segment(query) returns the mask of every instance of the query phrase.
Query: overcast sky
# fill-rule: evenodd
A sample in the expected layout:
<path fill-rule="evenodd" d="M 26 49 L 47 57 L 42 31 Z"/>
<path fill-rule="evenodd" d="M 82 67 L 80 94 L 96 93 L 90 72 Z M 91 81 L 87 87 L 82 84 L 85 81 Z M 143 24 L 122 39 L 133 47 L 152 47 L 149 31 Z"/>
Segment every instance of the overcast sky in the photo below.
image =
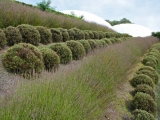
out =
<path fill-rule="evenodd" d="M 153 31 L 160 31 L 160 4 L 159 0 L 50 0 L 52 1 L 51 6 L 52 7 L 56 7 L 57 12 L 58 11 L 69 10 L 80 10 L 89 12 L 101 17 L 106 20 L 119 20 L 123 18 L 127 18 L 128 19 L 132 22 L 136 24 L 139 24 L 144 26 L 147 27 Z M 42 1 L 43 0 L 17 0 L 23 2 L 30 4 L 36 5 L 38 3 Z"/>

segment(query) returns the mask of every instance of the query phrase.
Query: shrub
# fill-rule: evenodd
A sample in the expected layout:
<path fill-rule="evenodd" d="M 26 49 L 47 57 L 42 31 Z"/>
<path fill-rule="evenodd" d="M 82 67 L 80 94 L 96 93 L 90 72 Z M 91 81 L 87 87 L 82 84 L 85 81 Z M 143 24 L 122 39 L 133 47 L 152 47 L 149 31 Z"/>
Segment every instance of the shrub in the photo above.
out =
<path fill-rule="evenodd" d="M 151 61 L 147 62 L 143 65 L 148 66 L 149 66 L 155 69 L 157 68 L 157 64 L 156 66 L 155 62 L 149 62 Z"/>
<path fill-rule="evenodd" d="M 46 28 L 42 26 L 36 26 L 36 29 L 39 31 L 40 35 L 40 39 L 41 37 L 40 42 L 40 43 L 45 44 L 45 45 L 51 43 L 52 41 L 52 33 Z"/>
<path fill-rule="evenodd" d="M 116 43 L 116 42 L 114 38 L 113 37 L 109 39 L 113 45 L 114 44 Z"/>
<path fill-rule="evenodd" d="M 137 75 L 130 80 L 131 85 L 134 87 L 136 87 L 138 85 L 142 84 L 146 84 L 152 87 L 154 86 L 153 80 L 148 76 L 143 74 L 139 74 Z"/>
<path fill-rule="evenodd" d="M 74 60 L 78 60 L 84 57 L 85 53 L 85 50 L 82 44 L 79 42 L 71 40 L 72 41 L 67 41 L 66 43 L 69 48 L 70 48 L 72 52 L 72 56 Z"/>
<path fill-rule="evenodd" d="M 156 103 L 153 98 L 149 95 L 145 93 L 139 92 L 137 92 L 133 99 L 132 103 L 131 104 L 134 109 L 139 109 L 144 110 L 150 113 L 155 114 L 156 112 L 156 107 L 157 107 Z"/>
<path fill-rule="evenodd" d="M 59 29 L 62 35 L 62 39 L 64 43 L 65 42 L 69 40 L 70 39 L 67 29 L 59 28 L 58 27 L 58 31 Z"/>
<path fill-rule="evenodd" d="M 74 40 L 74 34 L 75 34 L 74 30 L 70 29 L 68 31 L 67 29 L 70 39 L 70 40 Z"/>
<path fill-rule="evenodd" d="M 18 29 L 15 27 L 10 26 L 5 29 L 4 30 L 5 36 L 6 34 L 7 45 L 10 46 L 14 46 L 12 45 L 17 44 L 21 42 L 22 42 L 22 36 L 19 30 L 20 29 Z"/>
<path fill-rule="evenodd" d="M 153 81 L 156 85 L 158 82 L 158 72 L 157 74 L 156 70 L 152 71 L 146 70 L 141 70 L 136 73 L 138 74 L 144 74 L 150 77 L 150 79 L 151 77 Z"/>
<path fill-rule="evenodd" d="M 86 40 L 90 38 L 89 35 L 88 31 L 86 30 L 84 31 L 83 31 L 85 35 L 85 38 Z"/>
<path fill-rule="evenodd" d="M 68 46 L 66 44 L 62 43 L 56 43 L 49 46 L 49 47 L 59 55 L 60 59 L 60 63 L 65 64 L 70 63 L 72 59 L 72 53 Z"/>
<path fill-rule="evenodd" d="M 41 52 L 34 46 L 30 44 L 23 43 L 19 43 L 11 47 L 5 54 L 3 59 L 3 63 L 6 69 L 10 72 L 19 74 L 26 75 L 25 77 L 32 75 L 33 75 L 34 71 L 36 73 L 41 73 L 43 69 L 44 66 L 43 59 Z"/>
<path fill-rule="evenodd" d="M 102 42 L 101 43 L 103 47 L 108 46 L 108 44 L 102 39 L 98 41 Z"/>
<path fill-rule="evenodd" d="M 58 42 L 62 42 L 62 37 L 63 37 L 61 32 L 57 29 L 55 28 L 51 28 L 50 31 L 52 34 L 52 42 L 55 42 L 53 43 Z"/>
<path fill-rule="evenodd" d="M 101 39 L 105 38 L 105 34 L 101 31 L 97 32 L 99 33 L 99 39 Z"/>
<path fill-rule="evenodd" d="M 142 63 L 145 65 L 147 62 L 154 62 L 157 66 L 158 62 L 158 59 L 156 57 L 152 56 L 147 56 L 143 59 Z"/>
<path fill-rule="evenodd" d="M 153 90 L 153 88 L 146 84 L 141 84 L 139 85 L 135 88 L 134 93 L 135 95 L 137 92 L 141 92 L 146 93 L 153 97 L 155 100 L 155 94 Z"/>
<path fill-rule="evenodd" d="M 89 37 L 89 39 L 94 39 L 94 35 L 92 31 L 88 31 Z"/>
<path fill-rule="evenodd" d="M 94 39 L 99 39 L 99 33 L 96 31 L 92 31 L 92 32 L 94 35 Z"/>
<path fill-rule="evenodd" d="M 74 35 L 74 39 L 77 40 L 85 39 L 85 35 L 81 30 L 76 28 L 72 28 L 72 30 L 76 33 Z"/>
<path fill-rule="evenodd" d="M 46 70 L 48 71 L 52 71 L 52 70 L 56 71 L 58 69 L 60 61 L 60 59 L 56 52 L 55 52 L 49 48 L 45 47 L 41 48 L 40 49 L 41 53 L 42 52 L 44 64 Z"/>
<path fill-rule="evenodd" d="M 90 45 L 92 50 L 93 50 L 97 48 L 97 44 L 96 44 L 95 40 L 90 40 L 92 39 L 88 40 L 88 41 Z"/>
<path fill-rule="evenodd" d="M 91 47 L 88 41 L 86 40 L 80 40 L 77 42 L 79 42 L 84 46 L 86 54 L 87 54 L 91 51 Z"/>
<path fill-rule="evenodd" d="M 6 40 L 5 33 L 3 32 L 4 31 L 0 29 L 0 50 L 5 47 L 6 44 Z"/>
<path fill-rule="evenodd" d="M 106 38 L 111 38 L 112 36 L 110 32 L 106 32 L 105 35 Z"/>
<path fill-rule="evenodd" d="M 109 45 L 113 44 L 112 43 L 108 38 L 104 38 L 101 40 L 103 40 Z"/>
<path fill-rule="evenodd" d="M 152 67 L 148 66 L 144 66 L 142 67 L 137 71 L 146 70 L 150 71 L 154 71 L 156 70 Z"/>
<path fill-rule="evenodd" d="M 152 56 L 157 59 L 159 59 L 160 57 L 160 55 L 155 52 L 152 51 L 148 53 L 147 56 L 152 57 Z"/>
<path fill-rule="evenodd" d="M 40 35 L 37 29 L 34 27 L 30 25 L 24 24 L 18 26 L 17 27 L 19 30 L 22 36 L 22 42 L 28 43 L 38 46 L 40 41 Z"/>
<path fill-rule="evenodd" d="M 156 120 L 153 115 L 144 110 L 137 109 L 133 111 L 133 118 L 132 116 L 131 120 Z"/>

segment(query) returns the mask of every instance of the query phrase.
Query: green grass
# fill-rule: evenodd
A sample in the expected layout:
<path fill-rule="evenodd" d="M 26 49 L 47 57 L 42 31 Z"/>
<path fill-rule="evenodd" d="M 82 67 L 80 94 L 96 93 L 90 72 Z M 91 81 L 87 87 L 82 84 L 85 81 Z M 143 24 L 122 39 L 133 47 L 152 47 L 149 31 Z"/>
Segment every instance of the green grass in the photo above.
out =
<path fill-rule="evenodd" d="M 26 120 L 30 119 L 55 120 L 85 120 L 104 119 L 105 113 L 105 108 L 107 104 L 108 104 L 116 98 L 115 93 L 117 90 L 116 86 L 124 81 L 127 75 L 127 71 L 131 68 L 132 65 L 138 62 L 139 57 L 141 57 L 153 43 L 158 42 L 150 37 L 148 38 L 136 38 L 132 40 L 126 41 L 120 44 L 116 44 L 106 48 L 99 49 L 92 54 L 86 57 L 82 60 L 74 61 L 70 64 L 61 66 L 59 71 L 55 73 L 46 73 L 44 72 L 42 76 L 33 81 L 29 81 L 22 85 L 18 85 L 17 92 L 11 96 L 5 99 L 0 107 L 0 120 Z"/>

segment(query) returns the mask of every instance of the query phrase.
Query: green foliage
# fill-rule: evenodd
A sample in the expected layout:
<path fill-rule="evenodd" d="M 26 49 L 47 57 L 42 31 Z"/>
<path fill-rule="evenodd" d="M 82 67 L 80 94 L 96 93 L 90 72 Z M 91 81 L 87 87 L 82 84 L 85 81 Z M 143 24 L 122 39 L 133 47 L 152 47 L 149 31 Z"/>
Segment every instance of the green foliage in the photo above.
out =
<path fill-rule="evenodd" d="M 80 40 L 77 42 L 79 42 L 84 46 L 86 54 L 87 54 L 91 51 L 91 47 L 88 41 L 86 40 Z"/>
<path fill-rule="evenodd" d="M 77 40 L 85 39 L 85 34 L 84 34 L 82 30 L 81 32 L 81 30 L 76 28 L 72 28 L 72 30 L 76 33 L 74 35 L 74 39 Z"/>
<path fill-rule="evenodd" d="M 33 75 L 34 71 L 36 73 L 41 73 L 44 67 L 43 58 L 41 52 L 34 46 L 30 44 L 23 43 L 19 43 L 11 47 L 5 54 L 3 59 L 3 63 L 7 71 L 14 73 L 25 75 L 25 77 L 32 75 Z"/>
<path fill-rule="evenodd" d="M 45 45 L 51 43 L 52 41 L 52 33 L 46 28 L 42 26 L 36 26 L 36 29 L 39 31 L 41 40 L 40 39 L 40 43 L 45 44 Z"/>
<path fill-rule="evenodd" d="M 22 42 L 22 36 L 19 30 L 20 29 L 18 29 L 15 27 L 10 26 L 5 29 L 4 30 L 5 36 L 6 34 L 7 44 L 9 46 L 14 46 L 12 45 L 17 44 L 21 42 Z"/>
<path fill-rule="evenodd" d="M 146 84 L 141 84 L 139 85 L 135 88 L 134 93 L 135 94 L 138 92 L 142 92 L 148 94 L 153 97 L 154 100 L 155 98 L 155 94 L 153 90 L 153 88 Z"/>
<path fill-rule="evenodd" d="M 105 38 L 105 33 L 104 33 L 101 31 L 97 32 L 99 33 L 99 39 L 101 39 Z"/>
<path fill-rule="evenodd" d="M 156 64 L 157 66 L 158 62 L 158 59 L 156 57 L 152 56 L 146 56 L 143 60 L 142 62 L 144 65 L 148 62 L 152 62 Z"/>
<path fill-rule="evenodd" d="M 156 37 L 160 39 L 160 32 L 152 32 L 152 36 Z"/>
<path fill-rule="evenodd" d="M 99 33 L 96 31 L 92 31 L 92 32 L 94 35 L 94 39 L 99 39 Z"/>
<path fill-rule="evenodd" d="M 58 69 L 60 61 L 60 59 L 56 52 L 55 52 L 49 48 L 45 47 L 41 48 L 40 49 L 41 53 L 42 52 L 44 64 L 46 70 L 49 71 L 56 71 Z"/>
<path fill-rule="evenodd" d="M 109 45 L 113 44 L 112 43 L 108 38 L 104 38 L 101 40 L 103 40 Z"/>
<path fill-rule="evenodd" d="M 125 23 L 131 23 L 131 21 L 125 18 L 121 19 L 120 21 L 114 20 L 113 21 L 107 20 L 106 21 L 110 23 L 112 26 Z"/>
<path fill-rule="evenodd" d="M 157 64 L 154 63 L 156 62 L 151 62 L 149 61 L 144 64 L 147 66 L 149 66 L 155 69 L 157 68 Z"/>
<path fill-rule="evenodd" d="M 148 66 L 144 66 L 142 67 L 137 71 L 141 71 L 146 70 L 153 72 L 152 71 L 154 72 L 156 70 L 152 67 Z"/>
<path fill-rule="evenodd" d="M 18 25 L 17 27 L 19 30 L 22 36 L 22 42 L 27 43 L 34 44 L 32 45 L 38 46 L 40 41 L 40 35 L 37 29 L 34 27 L 30 25 L 24 24 L 20 24 L 22 25 Z"/>
<path fill-rule="evenodd" d="M 85 36 L 85 38 L 86 40 L 90 38 L 89 35 L 88 31 L 87 30 L 83 31 L 83 32 Z"/>
<path fill-rule="evenodd" d="M 71 41 L 68 41 L 66 42 L 67 46 L 71 49 L 73 58 L 74 60 L 78 60 L 84 57 L 85 53 L 85 49 L 81 43 L 77 41 L 69 40 Z"/>
<path fill-rule="evenodd" d="M 89 37 L 89 39 L 94 39 L 94 35 L 92 31 L 88 31 Z"/>
<path fill-rule="evenodd" d="M 132 107 L 135 109 L 139 109 L 144 110 L 155 115 L 156 111 L 156 105 L 157 107 L 156 103 L 153 98 L 149 95 L 145 93 L 139 92 L 137 92 L 133 99 L 132 103 Z"/>
<path fill-rule="evenodd" d="M 144 84 L 146 84 L 152 87 L 154 86 L 153 80 L 148 76 L 143 74 L 139 74 L 137 75 L 130 80 L 130 82 L 133 87 L 137 87 L 137 85 Z"/>
<path fill-rule="evenodd" d="M 49 46 L 49 47 L 59 55 L 60 59 L 60 63 L 65 64 L 70 63 L 72 59 L 72 53 L 68 46 L 66 44 L 62 43 L 56 43 Z"/>
<path fill-rule="evenodd" d="M 112 33 L 110 32 L 106 32 L 105 35 L 106 38 L 111 38 L 112 37 Z"/>
<path fill-rule="evenodd" d="M 91 40 L 86 40 L 88 41 L 90 45 L 92 50 L 96 49 L 97 48 L 97 44 L 96 44 L 95 40 L 89 39 Z"/>
<path fill-rule="evenodd" d="M 50 31 L 52 34 L 52 42 L 62 42 L 63 41 L 63 37 L 61 32 L 59 32 L 61 31 L 55 28 L 51 28 Z"/>
<path fill-rule="evenodd" d="M 38 3 L 37 2 L 37 6 L 40 10 L 44 11 L 48 11 L 51 12 L 55 11 L 55 8 L 50 7 L 51 1 L 52 0 L 46 0 L 48 1 L 43 0 L 42 2 Z"/>
<path fill-rule="evenodd" d="M 6 38 L 5 34 L 1 28 L 0 31 L 0 50 L 5 47 L 6 43 Z"/>
<path fill-rule="evenodd" d="M 74 30 L 70 29 L 67 30 L 70 38 L 70 40 L 74 40 L 74 34 L 75 34 Z"/>
<path fill-rule="evenodd" d="M 144 110 L 137 109 L 133 111 L 133 118 L 132 116 L 131 120 L 156 120 L 153 115 L 149 113 Z"/>
<path fill-rule="evenodd" d="M 62 38 L 63 42 L 65 42 L 69 40 L 70 39 L 69 35 L 67 31 L 67 29 L 59 28 L 58 29 L 61 33 L 62 34 Z"/>
<path fill-rule="evenodd" d="M 70 17 L 71 16 L 78 19 L 83 19 L 85 17 L 83 15 L 79 16 L 77 16 L 72 10 L 70 13 Z"/>

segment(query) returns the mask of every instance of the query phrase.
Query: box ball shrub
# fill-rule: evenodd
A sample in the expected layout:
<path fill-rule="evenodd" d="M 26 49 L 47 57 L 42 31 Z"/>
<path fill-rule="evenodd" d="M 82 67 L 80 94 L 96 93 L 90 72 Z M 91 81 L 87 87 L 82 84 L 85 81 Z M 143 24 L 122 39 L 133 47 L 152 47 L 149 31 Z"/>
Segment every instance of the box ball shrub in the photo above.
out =
<path fill-rule="evenodd" d="M 91 39 L 86 41 L 90 42 L 89 43 L 91 47 L 91 50 L 93 50 L 97 48 L 97 44 L 96 44 L 95 40 Z"/>
<path fill-rule="evenodd" d="M 96 43 L 97 48 L 102 48 L 103 46 L 102 42 L 99 40 L 94 40 Z"/>
<path fill-rule="evenodd" d="M 148 112 L 153 114 L 153 116 L 156 112 L 156 107 L 157 107 L 156 103 L 153 98 L 149 95 L 145 93 L 139 92 L 138 91 L 135 95 L 131 104 L 134 109 L 139 109 L 144 110 Z"/>
<path fill-rule="evenodd" d="M 99 39 L 99 33 L 96 31 L 92 31 L 92 32 L 94 35 L 94 39 Z"/>
<path fill-rule="evenodd" d="M 40 42 L 40 35 L 37 29 L 34 27 L 30 25 L 24 24 L 20 24 L 22 25 L 18 25 L 17 27 L 19 30 L 22 36 L 22 42 L 27 43 L 34 44 L 32 45 L 38 46 Z"/>
<path fill-rule="evenodd" d="M 6 44 L 6 38 L 5 34 L 1 28 L 0 31 L 0 50 L 4 48 Z"/>
<path fill-rule="evenodd" d="M 45 45 L 51 43 L 52 41 L 52 33 L 50 32 L 51 31 L 46 28 L 47 27 L 40 26 L 36 26 L 36 29 L 39 31 L 40 35 L 40 43 L 45 44 Z"/>
<path fill-rule="evenodd" d="M 62 34 L 62 38 L 63 42 L 65 42 L 69 40 L 70 40 L 70 39 L 67 29 L 59 28 L 58 29 L 61 33 Z"/>
<path fill-rule="evenodd" d="M 74 35 L 74 40 L 78 40 L 85 39 L 85 34 L 84 34 L 82 30 L 81 32 L 81 30 L 76 28 L 72 28 L 72 30 L 73 30 L 75 34 Z"/>
<path fill-rule="evenodd" d="M 52 42 L 56 43 L 57 42 L 62 42 L 63 41 L 63 37 L 61 32 L 59 32 L 61 31 L 55 28 L 51 28 L 50 31 L 52 34 Z"/>
<path fill-rule="evenodd" d="M 90 38 L 89 35 L 88 31 L 87 30 L 83 31 L 83 32 L 85 36 L 85 38 L 86 40 Z"/>
<path fill-rule="evenodd" d="M 151 71 L 157 71 L 152 67 L 148 66 L 144 66 L 140 68 L 139 69 L 138 71 L 146 70 Z"/>
<path fill-rule="evenodd" d="M 132 116 L 131 120 L 156 120 L 152 114 L 147 112 L 147 111 L 139 109 L 137 109 L 133 111 L 133 118 Z"/>
<path fill-rule="evenodd" d="M 70 40 L 74 40 L 74 34 L 75 34 L 74 30 L 70 29 L 67 30 L 70 38 Z"/>
<path fill-rule="evenodd" d="M 130 82 L 133 87 L 137 87 L 137 85 L 144 84 L 146 84 L 152 87 L 154 86 L 153 80 L 148 76 L 143 74 L 139 74 L 135 76 L 130 80 Z"/>
<path fill-rule="evenodd" d="M 112 43 L 108 38 L 104 38 L 101 40 L 103 40 L 109 45 L 113 44 Z"/>
<path fill-rule="evenodd" d="M 109 45 L 102 39 L 98 41 L 102 42 L 101 43 L 103 48 L 104 47 Z"/>
<path fill-rule="evenodd" d="M 7 45 L 9 46 L 13 46 L 15 44 L 21 43 L 22 41 L 22 36 L 19 30 L 20 29 L 18 29 L 15 27 L 10 26 L 5 29 L 4 30 L 5 36 L 6 34 Z"/>
<path fill-rule="evenodd" d="M 92 31 L 88 30 L 89 38 L 90 39 L 94 39 L 94 35 Z"/>
<path fill-rule="evenodd" d="M 62 43 L 55 43 L 49 46 L 49 48 L 50 48 L 58 54 L 60 58 L 60 63 L 65 64 L 70 63 L 72 59 L 72 53 L 68 46 L 66 44 Z"/>
<path fill-rule="evenodd" d="M 153 90 L 153 88 L 146 84 L 142 84 L 138 85 L 135 89 L 133 93 L 136 94 L 137 92 L 141 92 L 146 93 L 153 97 L 155 100 L 155 94 Z"/>
<path fill-rule="evenodd" d="M 98 31 L 99 35 L 99 39 L 101 39 L 105 38 L 105 35 L 102 31 Z"/>
<path fill-rule="evenodd" d="M 24 43 L 20 43 L 11 47 L 5 54 L 3 59 L 3 63 L 7 71 L 14 73 L 28 76 L 33 75 L 34 71 L 36 73 L 41 73 L 44 67 L 43 59 L 42 54 L 37 47 L 34 46 L 30 44 Z"/>
<path fill-rule="evenodd" d="M 155 69 L 157 68 L 157 64 L 154 62 L 149 61 L 147 62 L 143 65 L 148 66 L 149 66 Z"/>
<path fill-rule="evenodd" d="M 58 68 L 60 63 L 60 59 L 56 52 L 55 52 L 49 48 L 47 47 L 43 47 L 41 48 L 40 49 L 41 53 L 42 53 L 44 64 L 45 70 L 50 71 L 56 71 Z"/>
<path fill-rule="evenodd" d="M 105 35 L 106 38 L 111 38 L 112 37 L 110 32 L 106 32 Z"/>
<path fill-rule="evenodd" d="M 144 65 L 148 62 L 152 62 L 156 64 L 157 66 L 158 62 L 158 59 L 156 57 L 152 56 L 146 56 L 142 61 L 142 62 Z"/>
<path fill-rule="evenodd" d="M 85 49 L 81 43 L 77 41 L 71 40 L 69 41 L 67 41 L 66 44 L 70 49 L 72 52 L 72 56 L 74 60 L 78 60 L 84 57 L 85 53 Z"/>
<path fill-rule="evenodd" d="M 88 41 L 86 40 L 80 40 L 77 42 L 79 42 L 84 46 L 86 54 L 87 54 L 91 51 L 91 47 Z"/>

